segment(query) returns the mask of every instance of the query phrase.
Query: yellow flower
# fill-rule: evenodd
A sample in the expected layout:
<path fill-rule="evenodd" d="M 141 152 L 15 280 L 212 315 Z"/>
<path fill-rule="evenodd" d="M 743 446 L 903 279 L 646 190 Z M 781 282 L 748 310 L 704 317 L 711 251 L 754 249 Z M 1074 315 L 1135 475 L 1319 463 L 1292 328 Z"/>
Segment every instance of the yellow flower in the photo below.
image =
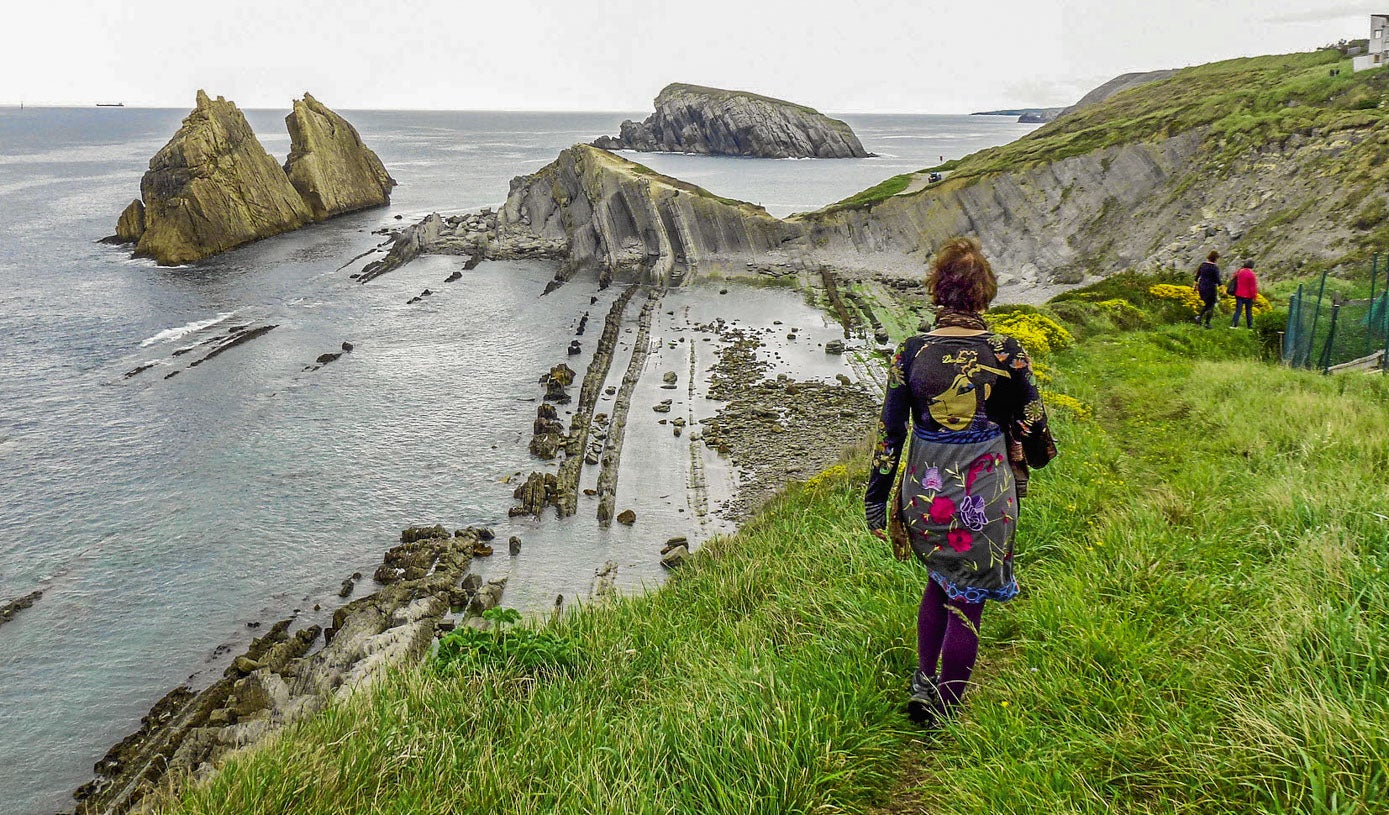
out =
<path fill-rule="evenodd" d="M 1068 330 L 1055 321 L 1040 314 L 1017 312 L 1010 312 L 991 319 L 993 331 L 1013 337 L 1020 343 L 1030 356 L 1040 356 L 1069 346 L 1075 341 Z"/>
<path fill-rule="evenodd" d="M 1078 418 L 1084 420 L 1093 418 L 1093 408 L 1077 399 L 1066 394 L 1043 389 L 1042 392 L 1044 401 L 1047 405 L 1068 411 Z"/>

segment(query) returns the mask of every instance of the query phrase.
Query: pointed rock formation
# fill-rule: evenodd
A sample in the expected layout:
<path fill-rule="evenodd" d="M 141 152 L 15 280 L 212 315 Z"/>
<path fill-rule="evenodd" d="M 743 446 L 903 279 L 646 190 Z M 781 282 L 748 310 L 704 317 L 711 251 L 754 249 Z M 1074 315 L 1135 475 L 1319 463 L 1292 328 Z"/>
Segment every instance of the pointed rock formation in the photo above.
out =
<path fill-rule="evenodd" d="M 120 216 L 115 237 L 105 240 L 136 243 L 135 255 L 153 258 L 162 265 L 175 265 L 198 260 L 252 241 L 289 231 L 334 215 L 388 203 L 390 190 L 395 184 L 376 155 L 364 146 L 355 128 L 306 93 L 287 119 L 293 148 L 284 168 L 262 147 L 237 105 L 219 96 L 215 101 L 200 89 L 196 106 L 170 141 L 153 157 L 141 182 L 141 200 L 133 201 Z"/>
<path fill-rule="evenodd" d="M 278 164 L 258 141 L 241 111 L 232 103 L 219 96 L 215 101 L 199 90 L 196 108 L 185 118 L 179 131 L 152 159 L 140 185 L 145 212 L 145 227 L 138 239 L 135 255 L 151 257 L 163 265 L 188 263 L 257 239 L 304 226 L 313 216 Z"/>
<path fill-rule="evenodd" d="M 619 137 L 601 137 L 592 145 L 608 150 L 623 149 L 771 158 L 862 158 L 870 155 L 848 125 L 808 107 L 752 93 L 676 83 L 666 86 L 655 99 L 655 112 L 642 123 L 623 121 Z"/>
<path fill-rule="evenodd" d="M 285 119 L 291 138 L 291 151 L 284 166 L 290 182 L 309 206 L 315 220 L 323 220 L 332 216 L 389 203 L 391 190 L 396 184 L 375 153 L 365 146 L 355 128 L 343 118 L 305 92 L 303 99 L 294 101 L 292 111 Z"/>

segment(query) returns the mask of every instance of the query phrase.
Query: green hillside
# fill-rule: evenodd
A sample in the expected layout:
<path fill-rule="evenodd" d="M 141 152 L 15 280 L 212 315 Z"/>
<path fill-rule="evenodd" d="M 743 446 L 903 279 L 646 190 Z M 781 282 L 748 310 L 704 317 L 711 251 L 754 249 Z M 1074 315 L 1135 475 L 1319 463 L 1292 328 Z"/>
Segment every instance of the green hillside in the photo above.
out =
<path fill-rule="evenodd" d="M 1071 298 L 1070 348 L 1059 333 L 1043 363 L 1063 456 L 1035 476 L 1023 509 L 1018 550 L 1021 598 L 986 609 L 978 681 L 962 717 L 932 741 L 912 729 L 900 711 L 914 657 L 914 616 L 925 572 L 897 561 L 862 525 L 866 452 L 784 493 L 736 535 L 712 541 L 661 590 L 572 613 L 537 635 L 519 628 L 492 642 L 462 646 L 454 663 L 407 671 L 233 762 L 212 781 L 160 810 L 191 813 L 808 813 L 812 812 L 1053 813 L 1377 813 L 1389 810 L 1389 489 L 1389 380 L 1377 374 L 1330 377 L 1272 367 L 1251 332 L 1202 331 L 1159 303 Z M 1030 310 L 1012 310 L 1014 326 L 1046 327 Z"/>
<path fill-rule="evenodd" d="M 1282 140 L 1293 134 L 1325 136 L 1343 130 L 1375 128 L 1389 119 L 1389 71 L 1351 72 L 1351 62 L 1333 48 L 1317 52 L 1235 59 L 1182 69 L 1170 78 L 1120 92 L 1101 103 L 1066 115 L 1011 143 L 979 152 L 920 172 L 949 171 L 952 185 L 986 174 L 1011 171 L 1088 153 L 1113 145 L 1161 140 L 1199 127 L 1210 127 L 1209 146 L 1215 154 L 1230 154 Z M 860 193 L 828 208 L 861 207 L 883 200 L 907 187 L 908 174 Z M 1380 145 L 1368 159 L 1378 169 L 1389 156 L 1389 148 Z"/>

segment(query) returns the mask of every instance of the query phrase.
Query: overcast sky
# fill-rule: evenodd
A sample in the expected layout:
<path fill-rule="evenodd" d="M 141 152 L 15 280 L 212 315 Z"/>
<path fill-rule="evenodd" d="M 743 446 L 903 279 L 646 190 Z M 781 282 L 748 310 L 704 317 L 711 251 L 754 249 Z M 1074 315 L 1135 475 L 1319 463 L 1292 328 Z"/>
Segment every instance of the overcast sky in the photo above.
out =
<path fill-rule="evenodd" d="M 1368 14 L 1389 8 L 1351 0 L 847 0 L 709 0 L 675 3 L 646 0 L 452 0 L 317 0 L 206 2 L 198 0 L 28 0 L 6 4 L 4 46 L 0 50 L 0 104 L 124 102 L 133 106 L 190 107 L 198 87 L 247 107 L 283 108 L 305 89 L 335 108 L 574 110 L 635 111 L 647 109 L 661 86 L 674 81 L 752 90 L 835 112 L 969 112 L 993 107 L 1069 105 L 1094 86 L 1123 72 L 1185 66 L 1238 56 L 1303 51 L 1340 39 L 1368 36 Z"/>

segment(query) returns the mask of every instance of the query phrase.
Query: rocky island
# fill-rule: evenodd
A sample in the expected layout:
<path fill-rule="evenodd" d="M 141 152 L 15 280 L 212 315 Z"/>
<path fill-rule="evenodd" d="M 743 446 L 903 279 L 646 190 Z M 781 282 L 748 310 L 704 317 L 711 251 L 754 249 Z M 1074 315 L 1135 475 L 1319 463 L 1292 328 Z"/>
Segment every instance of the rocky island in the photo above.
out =
<path fill-rule="evenodd" d="M 263 148 L 237 105 L 219 96 L 215 100 L 199 90 L 196 105 L 172 139 L 152 159 L 141 181 L 141 196 L 121 213 L 112 242 L 135 244 L 135 256 L 152 258 L 162 265 L 176 265 L 195 261 L 252 241 L 289 231 L 335 215 L 387 203 L 394 183 L 377 156 L 363 144 L 355 128 L 306 93 L 286 119 L 291 137 L 291 154 L 283 167 Z"/>
<path fill-rule="evenodd" d="M 601 137 L 591 144 L 609 150 L 626 149 L 649 152 L 674 152 L 766 158 L 861 158 L 870 156 L 848 125 L 808 107 L 754 93 L 676 83 L 666 86 L 655 99 L 655 112 L 643 122 L 623 121 L 618 137 Z"/>

